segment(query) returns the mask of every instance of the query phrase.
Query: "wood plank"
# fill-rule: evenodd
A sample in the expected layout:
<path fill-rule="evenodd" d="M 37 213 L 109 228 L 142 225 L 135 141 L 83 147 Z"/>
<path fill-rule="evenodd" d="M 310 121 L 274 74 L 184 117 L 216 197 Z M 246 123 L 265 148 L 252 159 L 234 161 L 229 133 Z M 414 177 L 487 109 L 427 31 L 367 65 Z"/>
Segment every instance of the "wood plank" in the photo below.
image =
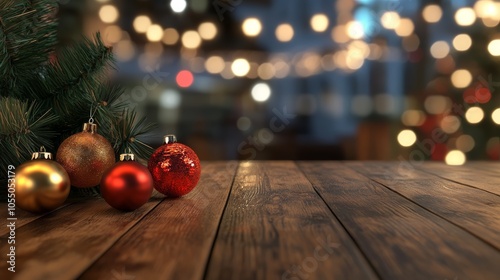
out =
<path fill-rule="evenodd" d="M 382 278 L 393 279 L 497 279 L 500 274 L 500 252 L 464 230 L 437 216 L 382 185 L 375 182 L 347 167 L 347 163 L 325 162 L 318 163 L 305 162 L 298 164 L 367 256 Z M 377 176 L 389 175 L 398 167 L 394 163 L 391 168 L 383 172 L 373 173 Z M 407 185 L 406 181 L 398 181 L 400 189 Z M 372 167 L 380 163 L 366 165 Z"/>
<path fill-rule="evenodd" d="M 243 163 L 240 167 L 221 224 L 207 270 L 206 279 L 374 279 L 376 276 L 364 257 L 328 208 L 293 162 L 253 162 Z"/>
<path fill-rule="evenodd" d="M 447 166 L 442 163 L 427 163 L 417 166 L 417 168 L 449 180 L 457 182 L 492 193 L 500 196 L 500 168 L 497 174 L 493 174 L 493 172 L 484 168 L 481 168 L 482 165 L 473 165 L 469 164 L 462 166 L 452 166 L 454 167 Z"/>
<path fill-rule="evenodd" d="M 44 279 L 74 279 L 79 275 L 92 263 L 115 243 L 117 239 L 132 227 L 163 199 L 158 197 L 153 197 L 149 202 L 139 209 L 133 212 L 123 213 L 112 208 L 102 199 L 87 200 L 76 202 L 58 211 L 52 212 L 21 227 L 16 230 L 16 272 L 12 273 L 7 270 L 6 254 L 2 254 L 0 266 L 0 279 L 27 279 L 31 280 Z M 1 236 L 0 252 L 8 252 L 7 234 Z"/>
<path fill-rule="evenodd" d="M 203 275 L 227 198 L 229 194 L 236 170 L 237 164 L 229 166 L 224 162 L 214 162 L 203 165 L 201 178 L 199 184 L 190 194 L 178 199 L 166 199 L 148 215 L 135 227 L 126 234 L 105 254 L 79 278 L 83 279 L 113 279 L 121 277 L 128 279 L 201 279 Z"/>
<path fill-rule="evenodd" d="M 384 185 L 405 197 L 425 208 L 470 232 L 496 247 L 500 250 L 500 197 L 490 193 L 440 178 L 416 169 L 410 169 L 400 173 L 392 172 L 394 164 L 385 164 L 381 163 L 373 164 L 350 163 L 349 165 L 359 172 Z M 455 167 L 443 165 L 443 173 L 451 174 Z"/>

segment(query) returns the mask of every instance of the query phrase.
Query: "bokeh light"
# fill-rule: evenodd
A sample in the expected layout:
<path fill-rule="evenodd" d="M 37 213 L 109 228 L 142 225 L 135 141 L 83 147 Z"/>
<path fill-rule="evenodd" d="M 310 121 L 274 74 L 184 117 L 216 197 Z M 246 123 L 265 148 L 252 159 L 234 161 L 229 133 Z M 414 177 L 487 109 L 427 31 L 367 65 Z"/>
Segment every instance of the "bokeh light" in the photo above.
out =
<path fill-rule="evenodd" d="M 465 164 L 466 160 L 466 156 L 465 155 L 462 151 L 458 150 L 450 150 L 446 155 L 445 159 L 445 163 L 448 165 L 454 165 L 456 166 Z"/>
<path fill-rule="evenodd" d="M 194 77 L 192 73 L 190 71 L 186 70 L 183 70 L 179 72 L 176 77 L 176 81 L 179 87 L 186 88 L 190 87 L 193 83 L 194 81 Z"/>
<path fill-rule="evenodd" d="M 246 59 L 242 58 L 235 59 L 231 66 L 231 69 L 234 75 L 238 77 L 241 77 L 246 76 L 250 69 L 250 65 L 248 61 Z"/>
<path fill-rule="evenodd" d="M 262 29 L 262 25 L 259 19 L 255 18 L 248 18 L 243 22 L 242 27 L 242 29 L 244 34 L 249 37 L 255 37 L 259 35 L 261 33 Z"/>
<path fill-rule="evenodd" d="M 437 59 L 440 59 L 445 57 L 449 54 L 450 50 L 450 48 L 447 42 L 443 41 L 438 41 L 434 43 L 433 43 L 430 49 L 430 52 L 433 57 Z"/>
<path fill-rule="evenodd" d="M 484 112 L 480 107 L 474 106 L 475 107 L 471 107 L 466 111 L 465 116 L 466 119 L 469 123 L 474 124 L 480 123 L 483 120 L 484 116 Z"/>
<path fill-rule="evenodd" d="M 290 24 L 286 23 L 281 23 L 283 24 L 278 25 L 275 32 L 276 38 L 281 42 L 288 42 L 293 39 L 294 34 L 294 30 L 292 26 Z"/>
<path fill-rule="evenodd" d="M 171 0 L 170 5 L 171 9 L 176 13 L 180 13 L 184 12 L 187 6 L 187 4 L 186 0 Z"/>
<path fill-rule="evenodd" d="M 493 39 L 488 45 L 488 49 L 489 53 L 493 56 L 500 56 L 500 39 Z"/>
<path fill-rule="evenodd" d="M 500 125 L 500 108 L 495 109 L 492 113 L 491 116 L 491 117 L 494 123 L 498 125 Z"/>
<path fill-rule="evenodd" d="M 144 15 L 140 15 L 136 17 L 133 22 L 133 26 L 136 32 L 139 33 L 146 33 L 149 27 L 151 26 L 152 22 L 150 18 L 148 16 Z"/>
<path fill-rule="evenodd" d="M 258 102 L 263 102 L 267 101 L 270 98 L 271 94 L 271 89 L 267 83 L 258 83 L 254 85 L 251 91 L 251 95 L 254 100 Z"/>
<path fill-rule="evenodd" d="M 464 7 L 459 9 L 458 9 L 455 14 L 455 20 L 458 25 L 463 26 L 469 26 L 473 24 L 474 23 L 476 19 L 476 15 L 473 9 L 469 7 Z"/>
<path fill-rule="evenodd" d="M 398 134 L 397 139 L 399 144 L 404 147 L 409 147 L 416 143 L 417 138 L 416 134 L 412 130 L 406 129 L 404 130 L 403 130 Z"/>
<path fill-rule="evenodd" d="M 150 26 L 149 27 L 146 33 L 147 39 L 152 42 L 157 42 L 163 39 L 163 29 L 160 25 L 154 24 Z"/>
<path fill-rule="evenodd" d="M 204 22 L 199 25 L 198 30 L 200 37 L 205 40 L 212 40 L 216 37 L 218 30 L 217 32 L 217 27 L 214 23 L 210 22 Z"/>
<path fill-rule="evenodd" d="M 473 79 L 472 75 L 468 70 L 464 69 L 459 69 L 455 71 L 454 71 L 451 76 L 451 81 L 454 87 L 459 88 L 464 88 L 468 87 L 471 83 Z"/>
<path fill-rule="evenodd" d="M 119 17 L 119 12 L 117 8 L 113 5 L 105 5 L 101 7 L 99 11 L 99 16 L 101 20 L 102 21 L 106 23 L 112 23 L 116 21 Z"/>
<path fill-rule="evenodd" d="M 428 5 L 424 8 L 422 13 L 424 20 L 428 22 L 429 23 L 434 23 L 438 22 L 441 18 L 443 13 L 441 7 L 437 5 L 433 4 L 429 5 Z"/>
<path fill-rule="evenodd" d="M 471 46 L 472 45 L 472 41 L 471 37 L 467 34 L 460 34 L 456 36 L 455 36 L 452 42 L 454 48 L 458 51 L 464 51 L 468 50 Z"/>
<path fill-rule="evenodd" d="M 208 72 L 212 74 L 217 74 L 221 73 L 224 69 L 225 65 L 225 62 L 223 58 L 219 56 L 210 56 L 205 62 L 205 68 L 207 71 Z"/>
<path fill-rule="evenodd" d="M 313 15 L 310 21 L 311 28 L 316 32 L 322 32 L 326 31 L 329 25 L 329 21 L 328 17 L 324 14 L 316 14 L 314 15 Z"/>
<path fill-rule="evenodd" d="M 189 30 L 191 31 L 187 31 L 182 35 L 182 39 L 181 39 L 183 46 L 189 49 L 194 49 L 198 48 L 201 44 L 202 41 L 200 36 L 197 31 Z"/>
<path fill-rule="evenodd" d="M 388 11 L 381 15 L 381 23 L 384 28 L 389 29 L 394 29 L 399 25 L 400 21 L 400 17 L 398 13 L 394 11 Z"/>
<path fill-rule="evenodd" d="M 167 45 L 174 45 L 178 42 L 179 38 L 179 34 L 176 29 L 172 28 L 168 28 L 164 30 L 163 35 L 162 42 Z"/>

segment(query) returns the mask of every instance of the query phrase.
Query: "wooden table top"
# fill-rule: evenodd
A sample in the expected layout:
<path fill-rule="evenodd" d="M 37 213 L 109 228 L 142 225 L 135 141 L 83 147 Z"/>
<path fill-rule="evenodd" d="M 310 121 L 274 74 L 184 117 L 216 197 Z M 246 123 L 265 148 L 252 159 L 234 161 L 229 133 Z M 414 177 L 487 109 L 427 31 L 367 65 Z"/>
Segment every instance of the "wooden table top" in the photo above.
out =
<path fill-rule="evenodd" d="M 500 163 L 473 162 L 464 166 L 452 167 L 439 163 L 427 163 L 414 166 L 401 162 L 328 162 L 256 161 L 252 162 L 203 162 L 201 182 L 191 193 L 181 199 L 168 199 L 157 194 L 145 205 L 136 211 L 124 213 L 113 209 L 99 198 L 74 201 L 48 214 L 36 216 L 18 210 L 16 225 L 16 273 L 9 272 L 7 261 L 9 229 L 5 226 L 0 227 L 1 245 L 0 279 L 190 279 L 461 279 L 500 279 Z M 6 223 L 7 204 L 3 203 L 0 217 Z"/>

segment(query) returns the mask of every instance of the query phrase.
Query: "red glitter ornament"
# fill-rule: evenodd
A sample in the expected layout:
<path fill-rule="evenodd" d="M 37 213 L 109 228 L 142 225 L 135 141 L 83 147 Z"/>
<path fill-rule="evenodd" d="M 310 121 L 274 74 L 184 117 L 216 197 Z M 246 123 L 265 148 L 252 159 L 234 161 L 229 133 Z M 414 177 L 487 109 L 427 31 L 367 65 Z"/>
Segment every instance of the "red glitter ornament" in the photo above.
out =
<path fill-rule="evenodd" d="M 151 157 L 148 164 L 148 168 L 153 177 L 154 184 L 154 188 L 161 193 L 169 197 L 180 197 L 190 192 L 197 184 L 200 178 L 201 170 L 199 159 L 195 152 L 187 146 L 176 142 L 175 135 L 167 135 L 165 138 L 165 144 L 158 148 Z"/>
<path fill-rule="evenodd" d="M 114 208 L 123 211 L 131 211 L 137 209 L 146 203 L 151 196 L 153 189 L 153 180 L 151 175 L 146 167 L 134 161 L 134 154 L 122 154 L 120 157 L 121 162 L 114 165 L 105 172 L 102 178 L 100 186 L 101 194 L 107 203 Z"/>

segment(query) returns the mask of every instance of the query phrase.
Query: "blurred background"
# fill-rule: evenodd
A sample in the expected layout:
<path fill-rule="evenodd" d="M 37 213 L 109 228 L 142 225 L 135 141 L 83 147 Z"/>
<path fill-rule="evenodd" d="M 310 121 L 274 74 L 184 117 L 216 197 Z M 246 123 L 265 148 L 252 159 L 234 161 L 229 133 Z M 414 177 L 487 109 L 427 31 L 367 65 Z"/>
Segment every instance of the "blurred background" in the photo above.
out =
<path fill-rule="evenodd" d="M 63 44 L 69 43 L 82 34 L 90 36 L 99 31 L 106 43 L 114 48 L 117 71 L 109 74 L 110 80 L 125 87 L 125 97 L 139 114 L 158 124 L 156 132 L 143 140 L 154 147 L 161 145 L 163 134 L 175 134 L 180 141 L 192 147 L 202 160 L 300 159 L 393 160 L 443 160 L 450 164 L 459 165 L 469 160 L 498 160 L 500 153 L 498 126 L 500 122 L 500 66 L 500 1 L 445 0 L 441 1 L 407 0 L 162 0 L 60 0 L 60 37 Z"/>

